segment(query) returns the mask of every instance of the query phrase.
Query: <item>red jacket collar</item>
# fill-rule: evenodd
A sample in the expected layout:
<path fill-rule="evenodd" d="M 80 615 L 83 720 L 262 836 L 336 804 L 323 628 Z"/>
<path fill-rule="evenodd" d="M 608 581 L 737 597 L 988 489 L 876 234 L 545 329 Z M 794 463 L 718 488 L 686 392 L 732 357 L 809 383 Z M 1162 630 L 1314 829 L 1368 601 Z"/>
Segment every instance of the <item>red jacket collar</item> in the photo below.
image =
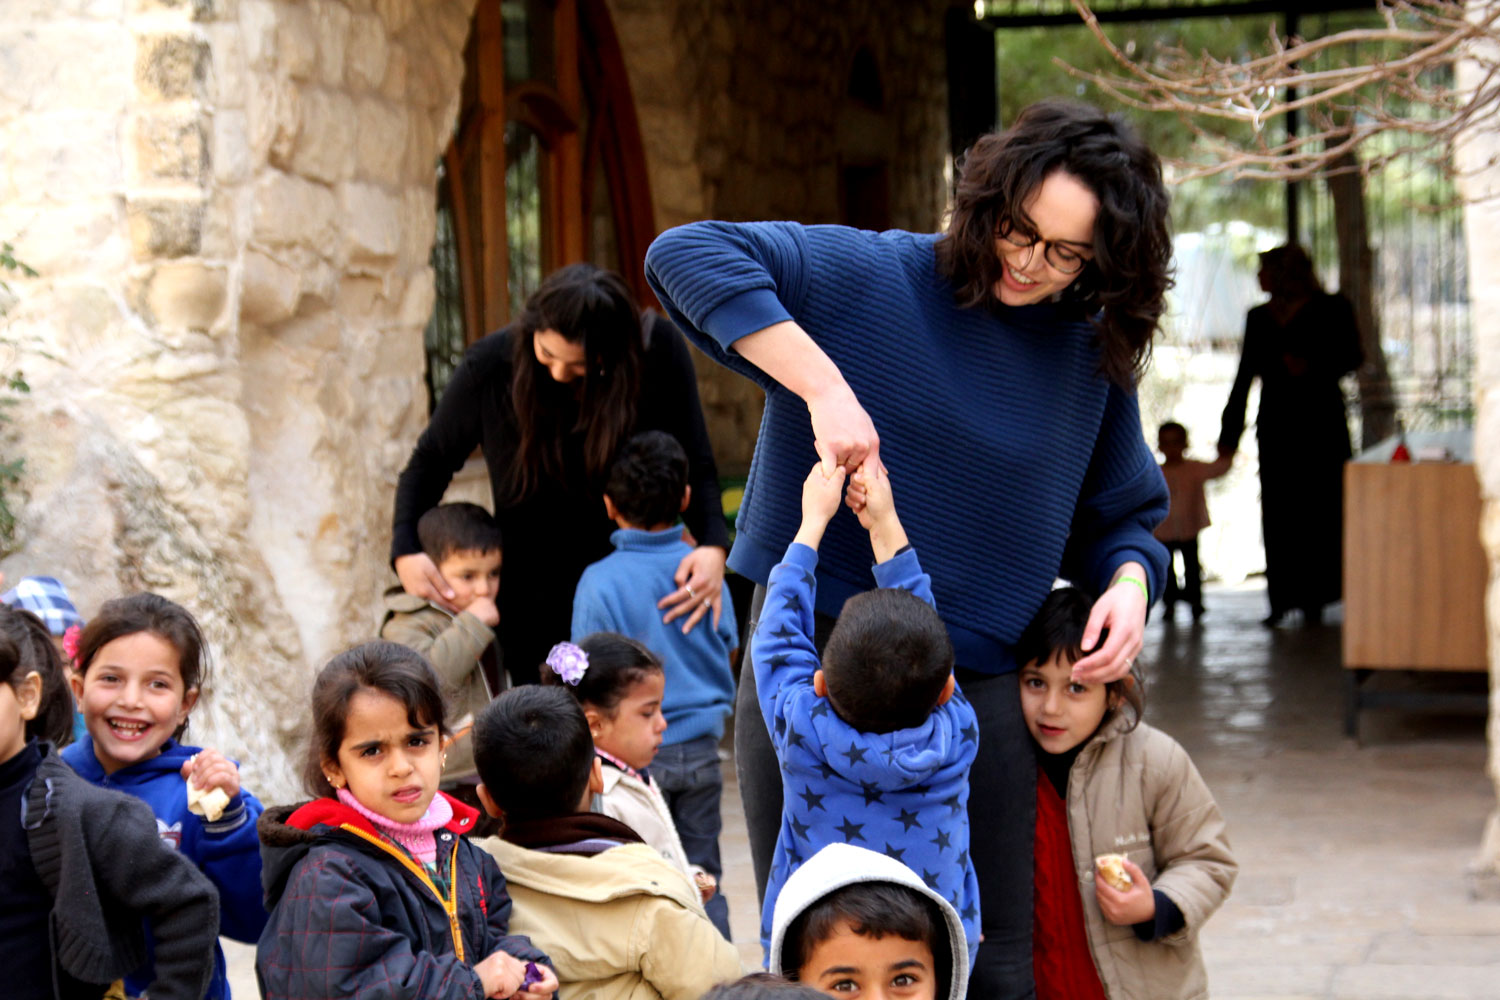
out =
<path fill-rule="evenodd" d="M 346 824 L 378 836 L 379 832 L 364 816 L 333 798 L 321 797 L 300 806 L 287 820 L 287 825 L 302 830 L 310 830 L 319 825 L 337 828 Z M 467 834 L 473 832 L 479 811 L 444 792 L 439 791 L 452 808 L 454 818 L 443 828 L 456 834 Z"/>

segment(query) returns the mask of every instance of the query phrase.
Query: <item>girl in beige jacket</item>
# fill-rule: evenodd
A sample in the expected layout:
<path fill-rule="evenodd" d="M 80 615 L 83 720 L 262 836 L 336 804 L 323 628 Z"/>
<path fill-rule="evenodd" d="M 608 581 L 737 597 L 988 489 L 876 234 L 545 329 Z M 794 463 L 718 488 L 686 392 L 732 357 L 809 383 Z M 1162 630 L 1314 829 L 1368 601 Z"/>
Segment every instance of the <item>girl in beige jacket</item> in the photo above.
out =
<path fill-rule="evenodd" d="M 1054 590 L 1016 644 L 1022 714 L 1036 746 L 1039 769 L 1037 798 L 1034 965 L 1038 1000 L 1188 1000 L 1208 996 L 1207 979 L 1196 937 L 1203 923 L 1226 900 L 1237 872 L 1219 808 L 1185 751 L 1170 737 L 1140 721 L 1142 704 L 1140 679 L 1132 675 L 1106 685 L 1075 682 L 1071 666 L 1083 655 L 1082 637 L 1093 600 L 1075 588 Z"/>

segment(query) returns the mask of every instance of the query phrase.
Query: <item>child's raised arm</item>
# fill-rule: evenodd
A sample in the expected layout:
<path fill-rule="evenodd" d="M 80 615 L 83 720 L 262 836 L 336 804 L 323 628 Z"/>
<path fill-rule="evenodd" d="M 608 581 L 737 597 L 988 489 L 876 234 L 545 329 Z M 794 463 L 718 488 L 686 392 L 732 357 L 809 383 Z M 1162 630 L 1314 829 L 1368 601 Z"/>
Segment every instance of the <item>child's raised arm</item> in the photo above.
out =
<path fill-rule="evenodd" d="M 866 501 L 857 514 L 860 523 L 870 534 L 871 542 L 877 563 L 885 563 L 910 543 L 896 513 L 889 475 L 883 464 L 867 462 L 854 473 L 853 479 L 863 490 Z"/>
<path fill-rule="evenodd" d="M 793 541 L 816 551 L 829 522 L 837 511 L 842 497 L 845 478 L 845 471 L 842 466 L 835 466 L 832 475 L 825 475 L 822 462 L 814 465 L 804 483 L 802 499 L 802 522 Z"/>

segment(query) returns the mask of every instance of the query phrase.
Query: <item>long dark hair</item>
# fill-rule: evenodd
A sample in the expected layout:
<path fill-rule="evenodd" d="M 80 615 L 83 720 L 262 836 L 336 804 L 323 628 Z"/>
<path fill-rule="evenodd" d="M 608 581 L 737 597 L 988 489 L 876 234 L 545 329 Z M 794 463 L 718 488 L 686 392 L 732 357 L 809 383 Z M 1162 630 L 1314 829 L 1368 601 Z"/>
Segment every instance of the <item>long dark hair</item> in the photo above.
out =
<path fill-rule="evenodd" d="M 534 491 L 544 478 L 562 478 L 564 438 L 582 432 L 585 469 L 591 483 L 601 486 L 619 446 L 634 427 L 642 374 L 644 348 L 640 315 L 622 278 L 585 262 L 564 267 L 550 274 L 526 303 L 514 338 L 512 396 L 519 434 L 518 456 L 511 464 L 507 483 L 512 501 L 522 499 Z M 562 427 L 558 415 L 569 408 L 561 404 L 571 388 L 557 384 L 534 357 L 533 334 L 543 330 L 555 331 L 571 344 L 583 344 L 586 363 L 576 424 Z"/>
<path fill-rule="evenodd" d="M 1091 106 L 1060 100 L 1044 100 L 1026 108 L 1009 129 L 981 137 L 963 158 L 949 229 L 936 245 L 939 271 L 953 283 L 956 300 L 965 307 L 994 305 L 993 286 L 1001 278 L 1002 264 L 995 246 L 997 230 L 1006 223 L 1023 232 L 1034 231 L 1023 204 L 1051 173 L 1064 170 L 1091 188 L 1099 203 L 1093 234 L 1093 257 L 1062 295 L 1088 313 L 1102 310 L 1095 323 L 1100 339 L 1102 372 L 1117 384 L 1128 385 L 1143 371 L 1169 286 L 1172 248 L 1168 222 L 1169 199 L 1163 184 L 1159 159 L 1119 115 L 1107 115 Z"/>

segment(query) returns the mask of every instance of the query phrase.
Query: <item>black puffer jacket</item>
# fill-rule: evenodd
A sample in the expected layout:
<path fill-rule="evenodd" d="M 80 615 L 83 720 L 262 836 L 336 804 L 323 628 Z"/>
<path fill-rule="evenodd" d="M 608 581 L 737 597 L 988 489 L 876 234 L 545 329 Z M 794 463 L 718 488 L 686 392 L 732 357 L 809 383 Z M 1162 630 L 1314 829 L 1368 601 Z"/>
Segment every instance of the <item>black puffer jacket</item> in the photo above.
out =
<path fill-rule="evenodd" d="M 523 961 L 550 962 L 526 937 L 507 934 L 511 905 L 502 874 L 492 858 L 460 836 L 473 828 L 477 811 L 453 799 L 454 820 L 436 835 L 439 854 L 449 857 L 449 886 L 442 894 L 418 864 L 382 838 L 362 816 L 337 801 L 324 798 L 300 806 L 269 809 L 259 820 L 267 910 L 272 914 L 257 947 L 257 977 L 266 1000 L 323 1000 L 330 997 L 441 1000 L 482 1000 L 485 993 L 471 965 L 500 949 Z"/>

